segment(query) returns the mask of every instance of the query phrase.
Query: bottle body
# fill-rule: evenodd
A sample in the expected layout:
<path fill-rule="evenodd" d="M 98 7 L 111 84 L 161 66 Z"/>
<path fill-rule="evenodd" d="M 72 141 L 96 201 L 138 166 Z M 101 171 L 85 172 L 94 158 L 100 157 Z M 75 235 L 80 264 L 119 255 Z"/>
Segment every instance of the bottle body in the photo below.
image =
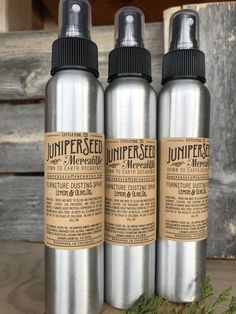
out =
<path fill-rule="evenodd" d="M 46 307 L 46 314 L 98 314 L 102 307 L 104 299 L 103 292 L 104 288 L 103 271 L 103 244 L 96 247 L 85 249 L 56 249 L 45 246 Z M 46 105 L 45 132 L 91 132 L 104 134 L 104 99 L 102 86 L 97 80 L 92 73 L 86 71 L 74 70 L 64 70 L 56 73 L 49 82 L 46 89 Z"/>
<path fill-rule="evenodd" d="M 156 96 L 155 92 L 145 79 L 136 77 L 127 77 L 118 78 L 112 81 L 105 93 L 105 103 L 106 109 L 105 120 L 106 130 L 105 128 L 106 139 L 156 139 Z M 155 242 L 142 246 L 125 246 L 108 243 L 105 244 L 105 301 L 109 304 L 114 307 L 125 309 L 129 308 L 144 292 L 153 296 L 155 288 Z"/>
<path fill-rule="evenodd" d="M 157 242 L 157 280 L 156 284 L 157 290 L 157 294 L 173 302 L 192 302 L 201 299 L 202 286 L 204 282 L 206 273 L 206 258 L 207 240 L 193 241 L 188 242 L 165 239 L 159 237 Z M 192 79 L 179 79 L 168 81 L 161 90 L 159 95 L 158 110 L 158 139 L 171 137 L 209 138 L 210 106 L 210 98 L 208 90 L 200 81 Z M 159 175 L 159 190 L 161 190 Z M 161 171 L 162 165 L 159 165 Z M 159 211 L 161 210 L 159 202 Z"/>

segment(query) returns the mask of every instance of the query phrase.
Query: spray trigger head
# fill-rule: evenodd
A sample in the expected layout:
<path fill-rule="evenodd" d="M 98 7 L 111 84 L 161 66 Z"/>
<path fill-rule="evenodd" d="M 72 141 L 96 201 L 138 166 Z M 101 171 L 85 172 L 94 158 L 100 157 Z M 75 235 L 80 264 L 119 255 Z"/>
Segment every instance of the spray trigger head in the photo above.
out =
<path fill-rule="evenodd" d="M 122 8 L 118 10 L 115 16 L 115 48 L 122 47 L 139 47 L 144 48 L 144 16 L 143 12 L 139 9 L 135 7 L 128 6 Z"/>
<path fill-rule="evenodd" d="M 182 49 L 199 49 L 199 17 L 197 12 L 189 9 L 184 9 L 186 10 L 181 10 L 172 15 L 170 22 L 170 41 L 169 50 Z"/>
<path fill-rule="evenodd" d="M 78 37 L 88 39 L 90 39 L 91 21 L 91 9 L 90 4 L 88 0 L 60 0 L 59 9 L 59 37 Z"/>

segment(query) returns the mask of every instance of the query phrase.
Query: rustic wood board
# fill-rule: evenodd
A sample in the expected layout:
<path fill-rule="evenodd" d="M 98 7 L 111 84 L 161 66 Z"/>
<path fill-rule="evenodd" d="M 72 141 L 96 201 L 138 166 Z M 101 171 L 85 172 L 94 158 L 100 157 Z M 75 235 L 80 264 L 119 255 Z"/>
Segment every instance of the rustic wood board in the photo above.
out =
<path fill-rule="evenodd" d="M 38 99 L 44 98 L 45 90 L 45 86 L 50 77 L 51 57 L 51 49 L 52 43 L 57 37 L 56 31 L 33 31 L 28 32 L 0 34 L 0 62 L 1 66 L 0 73 L 0 100 Z M 161 74 L 161 57 L 163 53 L 163 23 L 154 23 L 152 24 L 147 24 L 146 31 L 146 47 L 152 52 L 152 63 L 154 86 L 158 90 L 160 86 Z M 107 79 L 107 69 L 108 53 L 114 46 L 114 29 L 111 25 L 104 27 L 95 27 L 93 31 L 93 40 L 97 43 L 99 50 L 99 62 L 100 78 L 105 87 Z"/>
<path fill-rule="evenodd" d="M 0 241 L 0 314 L 42 314 L 44 311 L 44 268 L 43 245 L 35 243 L 18 242 Z M 236 296 L 236 261 L 208 260 L 207 263 L 208 275 L 210 275 L 215 291 L 215 297 L 219 295 L 223 288 L 231 286 L 233 287 L 232 294 Z M 120 314 L 125 313 L 125 311 L 117 310 L 106 305 L 104 307 L 102 314 Z M 221 306 L 216 314 L 221 313 L 225 308 Z M 210 300 L 213 301 L 214 297 Z"/>
<path fill-rule="evenodd" d="M 32 104 L 23 105 L 1 104 L 0 109 L 0 173 L 16 173 L 18 172 L 23 173 L 42 172 L 44 171 L 43 158 L 43 145 L 44 137 L 43 133 L 44 125 L 44 112 L 45 108 L 44 104 Z"/>
<path fill-rule="evenodd" d="M 18 240 L 43 241 L 43 176 L 6 176 L 0 175 L 0 239 L 5 240 Z"/>
<path fill-rule="evenodd" d="M 43 177 L 34 175 L 30 176 L 15 175 L 9 176 L 2 175 L 0 178 L 0 239 L 5 240 L 18 240 L 43 241 Z M 236 217 L 235 211 L 233 210 L 236 203 L 236 198 L 235 187 L 228 188 L 226 185 L 219 184 L 210 179 L 211 183 L 210 189 L 209 212 L 209 228 L 208 251 L 208 257 L 216 257 L 235 258 L 236 254 L 235 250 L 236 246 L 236 242 L 234 222 Z M 222 217 L 222 208 L 225 208 L 223 218 Z"/>

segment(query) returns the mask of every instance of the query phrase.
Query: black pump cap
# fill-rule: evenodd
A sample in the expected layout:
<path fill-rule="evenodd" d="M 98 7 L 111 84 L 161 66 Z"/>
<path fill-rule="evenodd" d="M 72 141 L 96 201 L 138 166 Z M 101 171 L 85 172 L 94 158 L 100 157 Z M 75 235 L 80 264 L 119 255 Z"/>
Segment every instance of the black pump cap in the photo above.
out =
<path fill-rule="evenodd" d="M 185 9 L 187 10 L 180 10 L 173 14 L 170 20 L 170 41 L 169 52 L 164 55 L 163 58 L 162 84 L 164 84 L 168 81 L 173 79 L 190 78 L 200 80 L 203 84 L 206 81 L 205 76 L 205 56 L 203 52 L 199 50 L 199 17 L 196 11 Z"/>
<path fill-rule="evenodd" d="M 142 11 L 136 7 L 132 7 L 128 6 L 118 10 L 115 16 L 115 49 L 112 50 L 109 55 L 109 65 L 108 82 L 110 82 L 114 79 L 118 77 L 125 76 L 137 76 L 143 77 L 150 82 L 152 81 L 151 74 L 151 56 L 149 51 L 144 48 L 144 15 Z"/>
<path fill-rule="evenodd" d="M 79 69 L 91 72 L 97 77 L 99 76 L 98 69 L 98 50 L 96 44 L 90 40 L 91 18 L 91 8 L 88 0 L 61 0 L 59 6 L 59 38 L 53 43 L 52 52 L 52 67 L 51 74 L 53 75 L 58 71 L 65 69 Z"/>

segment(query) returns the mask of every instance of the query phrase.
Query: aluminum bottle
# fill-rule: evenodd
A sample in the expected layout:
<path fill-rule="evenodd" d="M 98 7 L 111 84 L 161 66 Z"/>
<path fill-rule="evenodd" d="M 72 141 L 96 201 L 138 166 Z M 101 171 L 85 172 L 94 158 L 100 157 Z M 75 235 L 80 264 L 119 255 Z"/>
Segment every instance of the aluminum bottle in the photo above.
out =
<path fill-rule="evenodd" d="M 108 80 L 110 83 L 105 92 L 105 127 L 106 139 L 156 139 L 156 94 L 154 90 L 150 85 L 151 77 L 151 72 L 150 53 L 145 49 L 143 43 L 144 37 L 144 17 L 142 11 L 134 7 L 124 7 L 117 12 L 115 18 L 115 49 L 109 54 L 109 76 Z M 149 245 L 126 246 L 105 242 L 105 301 L 110 305 L 117 308 L 126 309 L 132 305 L 144 292 L 152 296 L 155 291 L 155 240 Z"/>
<path fill-rule="evenodd" d="M 163 138 L 169 137 L 174 138 L 178 137 L 195 138 L 209 138 L 210 97 L 207 88 L 203 85 L 205 81 L 205 72 L 204 55 L 199 49 L 199 40 L 198 36 L 199 18 L 197 12 L 190 10 L 182 10 L 175 13 L 170 20 L 170 48 L 168 53 L 164 56 L 163 65 L 163 87 L 160 92 L 159 96 L 158 113 L 158 137 L 159 141 Z M 191 302 L 201 299 L 201 292 L 203 283 L 205 279 L 206 267 L 206 256 L 207 240 L 205 239 L 198 241 L 178 241 L 159 237 L 157 247 L 157 294 L 173 302 Z M 159 182 L 159 194 L 162 190 L 161 182 Z M 160 172 L 162 171 L 162 164 L 159 164 Z M 159 211 L 163 210 L 159 204 Z"/>
<path fill-rule="evenodd" d="M 97 66 L 98 61 L 97 54 L 97 47 L 90 39 L 90 3 L 85 0 L 60 0 L 59 18 L 59 39 L 53 43 L 52 77 L 48 83 L 46 90 L 46 109 L 45 132 L 91 132 L 104 134 L 104 96 L 102 87 L 97 79 L 98 75 Z M 46 314 L 95 314 L 100 312 L 104 301 L 104 253 L 103 243 L 92 248 L 66 249 L 58 249 L 45 246 L 46 308 Z"/>

